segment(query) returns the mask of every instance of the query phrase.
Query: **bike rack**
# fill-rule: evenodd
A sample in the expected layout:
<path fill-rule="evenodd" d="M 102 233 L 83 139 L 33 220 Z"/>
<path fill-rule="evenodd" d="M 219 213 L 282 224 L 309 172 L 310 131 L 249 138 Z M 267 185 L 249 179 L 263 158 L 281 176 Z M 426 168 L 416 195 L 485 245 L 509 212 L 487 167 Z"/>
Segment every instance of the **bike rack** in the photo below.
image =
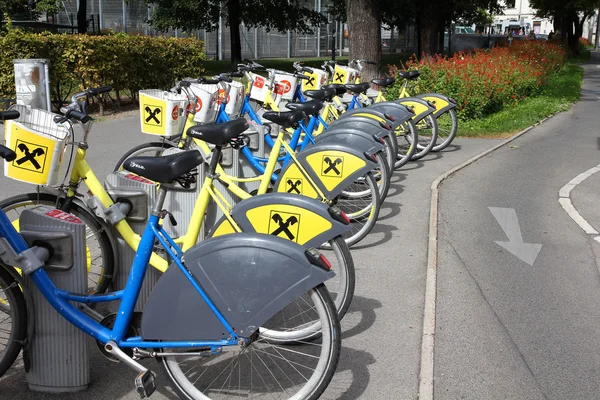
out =
<path fill-rule="evenodd" d="M 56 312 L 29 278 L 24 276 L 25 287 L 30 291 L 33 300 L 34 316 L 34 329 L 29 350 L 31 364 L 26 379 L 30 390 L 50 393 L 73 392 L 87 389 L 89 382 L 89 366 L 88 339 L 84 332 L 74 326 Z M 82 221 L 72 215 L 48 206 L 39 206 L 23 212 L 20 218 L 20 233 L 31 247 L 36 242 L 49 243 L 52 247 L 52 256 L 43 267 L 58 288 L 75 293 L 87 293 L 87 281 L 85 227 Z"/>

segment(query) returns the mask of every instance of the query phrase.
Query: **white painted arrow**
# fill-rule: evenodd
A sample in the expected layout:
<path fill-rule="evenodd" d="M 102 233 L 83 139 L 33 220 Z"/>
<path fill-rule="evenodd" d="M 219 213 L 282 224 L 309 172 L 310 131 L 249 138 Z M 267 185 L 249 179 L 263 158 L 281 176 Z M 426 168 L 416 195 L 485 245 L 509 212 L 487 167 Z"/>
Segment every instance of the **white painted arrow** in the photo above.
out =
<path fill-rule="evenodd" d="M 508 242 L 502 241 L 494 241 L 498 244 L 531 266 L 533 265 L 542 247 L 542 244 L 538 244 L 524 243 L 515 209 L 509 208 L 504 208 L 488 207 L 491 212 L 503 230 L 509 240 Z"/>

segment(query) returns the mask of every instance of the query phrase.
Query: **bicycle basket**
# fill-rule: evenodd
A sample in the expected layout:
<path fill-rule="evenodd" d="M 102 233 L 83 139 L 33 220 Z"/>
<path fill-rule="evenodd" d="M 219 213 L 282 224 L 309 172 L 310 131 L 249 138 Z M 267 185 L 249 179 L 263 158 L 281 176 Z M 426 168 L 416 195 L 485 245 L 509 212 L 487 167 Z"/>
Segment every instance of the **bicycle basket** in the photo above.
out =
<path fill-rule="evenodd" d="M 285 74 L 279 73 L 275 74 L 276 90 L 277 94 L 281 96 L 283 100 L 292 101 L 294 97 L 298 79 L 292 74 Z"/>
<path fill-rule="evenodd" d="M 265 102 L 267 94 L 269 90 L 268 83 L 266 78 L 254 73 L 250 72 L 249 74 L 253 81 L 252 86 L 250 90 L 250 98 L 259 102 Z"/>
<path fill-rule="evenodd" d="M 19 181 L 39 185 L 54 185 L 58 183 L 62 168 L 67 139 L 69 131 L 66 127 L 57 125 L 53 120 L 57 114 L 23 105 L 15 105 L 10 108 L 19 111 L 20 115 L 18 119 L 5 121 L 5 145 L 17 153 L 17 158 L 11 162 L 4 161 L 4 173 L 6 177 Z"/>
<path fill-rule="evenodd" d="M 193 84 L 189 87 L 197 98 L 194 120 L 195 122 L 206 123 L 215 122 L 218 110 L 218 103 L 217 105 L 219 88 L 217 84 Z"/>
<path fill-rule="evenodd" d="M 314 69 L 313 73 L 303 72 L 304 75 L 308 76 L 308 79 L 303 79 L 302 82 L 302 88 L 301 86 L 302 91 L 311 90 L 319 90 L 322 86 L 326 84 L 329 78 L 329 74 L 325 71 L 318 69 Z"/>
<path fill-rule="evenodd" d="M 186 96 L 168 92 L 157 89 L 139 90 L 140 118 L 142 132 L 150 135 L 173 136 L 179 134 L 185 121 L 182 117 L 182 112 L 186 106 L 187 100 Z"/>
<path fill-rule="evenodd" d="M 227 104 L 225 110 L 228 115 L 233 119 L 239 117 L 243 102 L 245 93 L 245 85 L 237 81 L 233 81 L 227 84 L 230 85 L 230 90 Z M 219 98 L 216 102 L 220 105 L 224 96 L 225 92 L 222 88 L 219 91 Z"/>
<path fill-rule="evenodd" d="M 346 66 L 336 65 L 334 71 L 333 79 L 333 83 L 338 84 L 350 84 L 354 83 L 359 76 L 359 71 L 355 69 Z"/>

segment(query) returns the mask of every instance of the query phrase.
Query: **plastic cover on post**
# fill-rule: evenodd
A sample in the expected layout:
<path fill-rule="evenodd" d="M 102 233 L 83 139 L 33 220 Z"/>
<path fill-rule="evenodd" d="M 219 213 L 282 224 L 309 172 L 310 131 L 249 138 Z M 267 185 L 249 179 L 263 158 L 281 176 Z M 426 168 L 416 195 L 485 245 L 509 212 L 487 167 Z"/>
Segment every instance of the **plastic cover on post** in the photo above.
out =
<path fill-rule="evenodd" d="M 80 391 L 86 389 L 89 383 L 89 367 L 88 340 L 85 334 L 70 323 L 56 312 L 29 278 L 24 276 L 25 286 L 30 290 L 34 304 L 35 328 L 30 347 L 31 367 L 26 377 L 30 390 L 53 393 Z M 41 241 L 58 236 L 71 236 L 72 252 L 69 256 L 62 254 L 61 260 L 69 259 L 73 266 L 62 271 L 55 268 L 47 270 L 48 275 L 59 289 L 76 293 L 88 293 L 86 262 L 87 258 L 85 236 L 86 226 L 77 217 L 62 211 L 46 206 L 40 206 L 23 212 L 20 217 L 20 230 L 27 233 L 24 237 L 30 246 L 36 241 Z"/>

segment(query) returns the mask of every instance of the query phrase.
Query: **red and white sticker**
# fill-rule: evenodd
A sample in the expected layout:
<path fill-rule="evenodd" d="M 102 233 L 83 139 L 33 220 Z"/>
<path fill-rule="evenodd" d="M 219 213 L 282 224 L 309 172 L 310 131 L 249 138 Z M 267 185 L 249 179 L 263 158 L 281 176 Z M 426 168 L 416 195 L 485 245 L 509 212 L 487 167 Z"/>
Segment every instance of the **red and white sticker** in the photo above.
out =
<path fill-rule="evenodd" d="M 198 96 L 196 105 L 195 110 L 195 112 L 198 113 L 201 111 L 203 105 L 201 100 Z"/>
<path fill-rule="evenodd" d="M 126 177 L 124 178 L 138 182 L 149 184 L 154 184 L 154 182 L 150 180 L 135 174 L 130 173 L 124 176 Z"/>
<path fill-rule="evenodd" d="M 291 89 L 291 83 L 287 80 L 283 80 L 278 83 L 283 86 L 283 94 L 287 94 Z"/>
<path fill-rule="evenodd" d="M 264 87 L 264 85 L 265 81 L 263 77 L 257 76 L 256 76 L 254 80 L 254 84 L 252 85 L 260 89 Z"/>
<path fill-rule="evenodd" d="M 177 105 L 176 104 L 172 111 L 172 119 L 176 121 L 178 119 L 179 115 L 179 106 Z"/>
<path fill-rule="evenodd" d="M 73 223 L 80 224 L 83 222 L 78 218 L 66 212 L 57 209 L 53 209 L 45 213 L 45 215 L 56 219 Z"/>
<path fill-rule="evenodd" d="M 274 90 L 277 95 L 282 95 L 284 92 L 284 85 L 279 83 L 277 83 L 275 84 L 275 88 Z"/>
<path fill-rule="evenodd" d="M 222 104 L 225 97 L 225 91 L 220 89 L 218 93 L 217 104 L 221 105 Z M 230 100 L 230 94 L 228 94 L 227 101 L 229 104 Z"/>

